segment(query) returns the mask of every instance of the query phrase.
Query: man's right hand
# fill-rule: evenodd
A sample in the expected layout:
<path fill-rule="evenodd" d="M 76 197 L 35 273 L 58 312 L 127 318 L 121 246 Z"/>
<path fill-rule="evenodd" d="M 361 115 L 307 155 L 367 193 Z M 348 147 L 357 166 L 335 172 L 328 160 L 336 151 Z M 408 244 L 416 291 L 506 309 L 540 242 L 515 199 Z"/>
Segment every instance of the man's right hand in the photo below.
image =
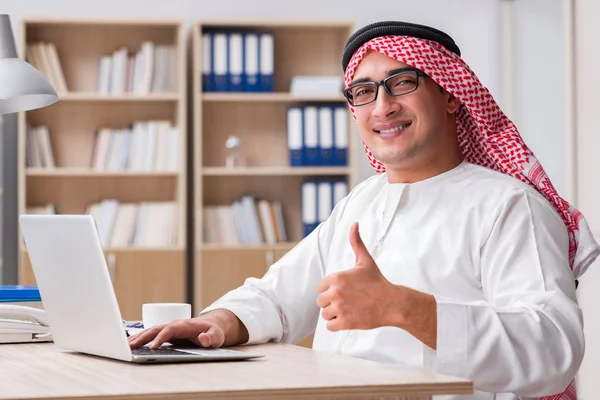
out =
<path fill-rule="evenodd" d="M 227 310 L 219 309 L 193 318 L 175 321 L 169 324 L 161 325 L 150 328 L 128 338 L 128 341 L 131 348 L 137 348 L 151 342 L 150 349 L 158 349 L 163 343 L 168 342 L 176 344 L 183 341 L 188 341 L 200 347 L 220 347 L 226 345 L 232 345 L 245 343 L 248 339 L 248 333 L 246 328 L 234 314 Z"/>

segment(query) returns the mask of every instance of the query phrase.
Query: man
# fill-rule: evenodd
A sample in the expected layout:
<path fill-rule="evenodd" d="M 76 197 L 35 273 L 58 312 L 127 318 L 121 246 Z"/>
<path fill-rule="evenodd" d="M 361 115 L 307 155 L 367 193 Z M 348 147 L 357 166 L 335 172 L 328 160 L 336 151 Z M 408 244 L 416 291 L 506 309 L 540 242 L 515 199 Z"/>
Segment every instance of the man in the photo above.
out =
<path fill-rule="evenodd" d="M 584 346 L 581 311 L 575 297 L 575 281 L 598 255 L 599 249 L 582 217 L 557 195 L 543 170 L 514 127 L 461 58 L 459 49 L 449 35 L 428 27 L 396 22 L 384 22 L 363 27 L 349 39 L 344 53 L 345 93 L 369 158 L 379 174 L 359 184 L 335 208 L 330 217 L 274 265 L 262 279 L 248 279 L 243 286 L 227 294 L 195 318 L 151 329 L 129 339 L 133 348 L 152 341 L 154 349 L 169 340 L 188 339 L 200 346 L 221 346 L 277 340 L 294 343 L 315 331 L 314 345 L 316 349 L 471 378 L 477 391 L 470 399 L 502 399 L 535 398 L 575 399 L 572 381 L 582 361 Z"/>

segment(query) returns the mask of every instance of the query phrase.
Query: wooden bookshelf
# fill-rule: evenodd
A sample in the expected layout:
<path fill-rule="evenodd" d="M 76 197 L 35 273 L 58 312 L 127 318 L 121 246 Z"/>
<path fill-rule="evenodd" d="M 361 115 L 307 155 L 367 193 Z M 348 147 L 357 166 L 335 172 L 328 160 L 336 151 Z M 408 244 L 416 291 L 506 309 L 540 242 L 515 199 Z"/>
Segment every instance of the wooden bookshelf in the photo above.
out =
<path fill-rule="evenodd" d="M 192 39 L 193 136 L 193 201 L 189 212 L 195 214 L 188 245 L 194 249 L 192 260 L 193 270 L 193 309 L 197 313 L 230 290 L 240 286 L 249 277 L 261 277 L 271 265 L 303 239 L 302 220 L 301 186 L 304 179 L 325 177 L 344 178 L 350 189 L 358 182 L 355 163 L 356 134 L 350 113 L 348 113 L 348 166 L 291 167 L 287 142 L 287 110 L 291 105 L 346 104 L 341 93 L 329 95 L 294 95 L 290 93 L 290 83 L 294 75 L 341 75 L 341 58 L 344 44 L 353 30 L 352 22 L 326 21 L 196 21 L 193 26 Z M 272 32 L 274 40 L 274 92 L 204 92 L 202 82 L 202 32 L 215 28 L 234 31 L 247 29 Z M 206 224 L 202 214 L 207 206 L 228 205 L 247 193 L 269 201 L 278 201 L 282 206 L 287 238 L 283 243 L 239 244 L 209 243 L 202 234 Z M 229 135 L 240 136 L 247 166 L 238 168 L 225 167 L 226 148 L 225 143 Z M 300 344 L 310 346 L 310 336 Z"/>
<path fill-rule="evenodd" d="M 52 204 L 58 214 L 82 214 L 92 204 L 107 199 L 117 200 L 119 204 L 134 203 L 170 202 L 175 211 L 164 218 L 173 224 L 171 239 L 163 245 L 130 242 L 120 246 L 104 245 L 108 263 L 123 319 L 141 319 L 143 302 L 187 302 L 186 284 L 187 242 L 187 112 L 186 35 L 184 24 L 178 20 L 148 20 L 57 18 L 35 17 L 21 19 L 20 45 L 21 57 L 31 61 L 32 49 L 39 43 L 52 43 L 57 52 L 66 87 L 58 85 L 59 101 L 50 107 L 19 114 L 19 213 L 26 213 L 29 207 Z M 156 161 L 149 161 L 151 166 L 142 170 L 121 165 L 117 168 L 93 168 L 91 163 L 97 148 L 98 131 L 102 129 L 119 130 L 130 129 L 135 122 L 162 121 L 172 126 L 173 150 L 168 156 L 172 167 L 166 169 Z M 29 144 L 28 126 L 43 126 L 48 128 L 55 167 L 32 166 Z M 107 93 L 99 82 L 102 69 L 100 62 L 101 56 L 111 56 L 117 49 L 124 49 L 126 66 L 110 75 L 127 74 L 122 87 L 113 83 L 111 88 L 120 87 Z M 24 243 L 20 239 L 19 283 L 36 284 Z M 151 43 L 152 53 L 142 62 L 135 58 L 144 43 Z M 143 230 L 151 235 L 159 229 L 157 221 L 149 221 Z M 144 65 L 152 67 L 152 72 L 133 69 L 132 65 Z M 134 75 L 148 77 L 145 84 L 132 79 Z M 147 131 L 140 131 L 140 140 L 148 140 Z M 157 57 L 159 46 L 164 58 Z M 131 160 L 134 152 L 126 157 Z"/>

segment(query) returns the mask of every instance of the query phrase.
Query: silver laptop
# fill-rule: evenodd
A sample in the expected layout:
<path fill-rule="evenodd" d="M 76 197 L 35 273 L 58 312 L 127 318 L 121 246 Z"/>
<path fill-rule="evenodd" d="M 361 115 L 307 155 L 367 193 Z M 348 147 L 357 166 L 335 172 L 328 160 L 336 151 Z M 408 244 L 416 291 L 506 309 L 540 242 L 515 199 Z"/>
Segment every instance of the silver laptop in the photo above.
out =
<path fill-rule="evenodd" d="M 54 342 L 59 348 L 130 362 L 146 363 L 229 360 L 239 360 L 259 357 L 263 355 L 248 352 L 225 349 L 206 349 L 193 346 L 183 348 L 170 346 L 152 350 L 147 346 L 137 349 L 130 348 L 94 220 L 91 215 L 20 215 L 20 224 Z"/>

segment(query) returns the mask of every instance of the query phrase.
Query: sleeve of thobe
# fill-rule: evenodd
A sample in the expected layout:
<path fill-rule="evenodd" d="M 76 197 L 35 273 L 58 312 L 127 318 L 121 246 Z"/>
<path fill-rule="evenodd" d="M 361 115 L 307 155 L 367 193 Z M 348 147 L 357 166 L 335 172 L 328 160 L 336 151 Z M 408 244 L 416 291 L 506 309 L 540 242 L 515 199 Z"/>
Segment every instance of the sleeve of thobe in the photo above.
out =
<path fill-rule="evenodd" d="M 569 247 L 568 236 L 564 223 L 547 202 L 540 197 L 522 189 L 515 189 L 490 223 L 489 233 L 481 250 L 481 282 L 486 301 L 466 304 L 447 298 L 437 297 L 438 326 L 436 350 L 425 347 L 425 363 L 435 371 L 473 379 L 475 389 L 497 393 L 508 392 L 527 397 L 538 397 L 562 392 L 576 375 L 584 354 L 584 342 L 582 313 L 577 303 L 573 276 L 570 270 L 568 259 Z"/>
<path fill-rule="evenodd" d="M 273 340 L 289 343 L 296 343 L 314 331 L 318 320 L 319 310 L 316 301 L 318 296 L 317 285 L 324 276 L 325 265 L 336 222 L 342 214 L 349 195 L 338 203 L 329 218 L 322 223 L 298 244 L 270 267 L 263 278 L 247 278 L 242 286 L 229 292 L 201 312 L 222 308 L 227 309 L 235 314 L 246 327 L 249 333 L 249 339 L 246 344 L 264 343 Z"/>

